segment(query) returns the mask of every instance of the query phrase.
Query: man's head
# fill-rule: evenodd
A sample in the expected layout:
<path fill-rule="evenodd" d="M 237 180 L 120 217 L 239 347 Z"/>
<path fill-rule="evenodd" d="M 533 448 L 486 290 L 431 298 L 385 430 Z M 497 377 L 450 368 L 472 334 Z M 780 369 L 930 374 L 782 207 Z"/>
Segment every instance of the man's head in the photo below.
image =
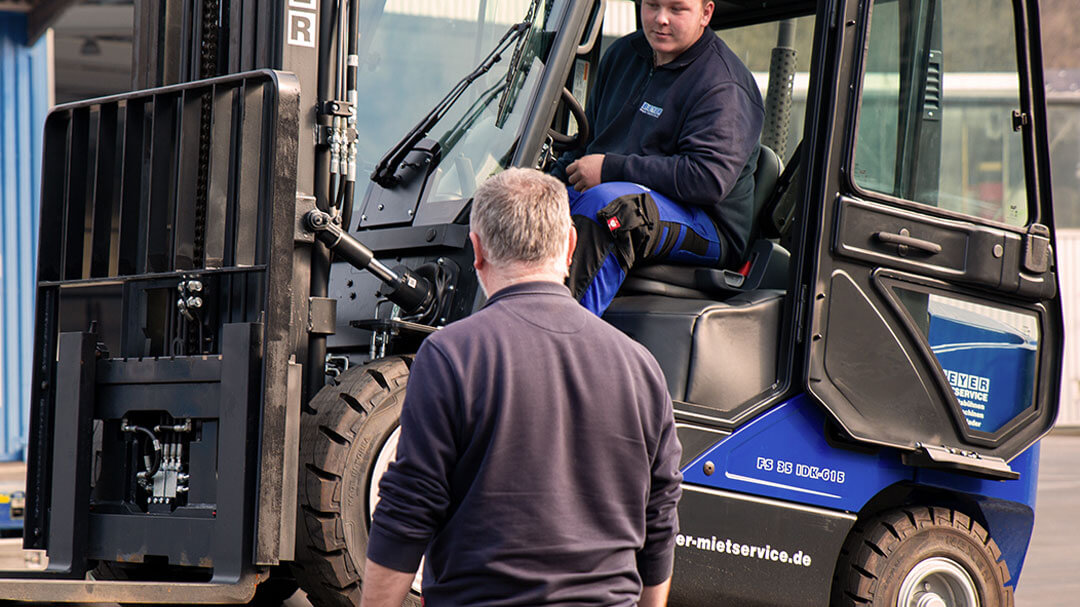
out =
<path fill-rule="evenodd" d="M 562 281 L 567 273 L 570 257 L 576 243 L 576 232 L 571 223 L 566 186 L 554 178 L 532 169 L 510 168 L 488 179 L 476 190 L 471 211 L 470 232 L 475 258 L 474 264 L 484 288 L 489 294 L 513 283 L 528 280 Z"/>
<path fill-rule="evenodd" d="M 642 26 L 646 37 L 655 54 L 656 64 L 661 65 L 672 61 L 699 39 L 710 22 L 714 8 L 714 0 L 642 0 L 641 9 Z"/>

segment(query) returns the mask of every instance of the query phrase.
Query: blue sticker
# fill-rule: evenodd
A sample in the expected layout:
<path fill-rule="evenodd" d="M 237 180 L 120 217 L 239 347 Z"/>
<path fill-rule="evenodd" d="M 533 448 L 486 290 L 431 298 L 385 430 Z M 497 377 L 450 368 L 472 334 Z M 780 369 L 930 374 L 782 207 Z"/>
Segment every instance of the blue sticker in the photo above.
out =
<path fill-rule="evenodd" d="M 651 105 L 647 102 L 643 102 L 642 106 L 639 109 L 639 111 L 654 118 L 659 118 L 663 112 L 663 108 Z"/>

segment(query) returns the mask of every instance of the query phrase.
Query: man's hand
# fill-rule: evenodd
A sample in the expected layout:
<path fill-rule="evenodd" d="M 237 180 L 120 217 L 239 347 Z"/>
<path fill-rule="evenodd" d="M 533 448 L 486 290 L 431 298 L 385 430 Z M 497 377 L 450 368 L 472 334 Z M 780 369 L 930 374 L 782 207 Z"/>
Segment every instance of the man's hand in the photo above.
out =
<path fill-rule="evenodd" d="M 604 159 L 604 154 L 589 154 L 577 160 L 569 165 L 566 170 L 567 177 L 569 182 L 577 191 L 582 192 L 592 187 L 601 183 L 601 172 Z"/>
<path fill-rule="evenodd" d="M 402 604 L 410 589 L 416 574 L 397 571 L 383 566 L 368 559 L 365 568 L 362 587 L 361 607 L 398 607 Z"/>

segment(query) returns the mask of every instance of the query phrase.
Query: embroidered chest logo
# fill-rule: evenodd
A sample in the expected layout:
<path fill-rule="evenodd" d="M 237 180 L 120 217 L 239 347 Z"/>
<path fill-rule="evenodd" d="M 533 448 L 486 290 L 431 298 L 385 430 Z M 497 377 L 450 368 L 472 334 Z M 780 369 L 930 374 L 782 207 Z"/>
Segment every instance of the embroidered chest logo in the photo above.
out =
<path fill-rule="evenodd" d="M 659 118 L 663 112 L 663 108 L 652 105 L 647 102 L 643 102 L 639 110 L 641 112 L 645 114 L 654 118 Z"/>

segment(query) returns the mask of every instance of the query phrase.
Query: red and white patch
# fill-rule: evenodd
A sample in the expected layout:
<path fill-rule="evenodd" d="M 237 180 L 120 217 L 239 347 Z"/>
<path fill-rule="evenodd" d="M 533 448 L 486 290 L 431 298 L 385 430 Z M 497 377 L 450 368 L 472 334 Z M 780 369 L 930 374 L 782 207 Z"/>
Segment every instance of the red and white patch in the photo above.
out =
<path fill-rule="evenodd" d="M 621 223 L 617 217 L 612 217 L 607 220 L 607 225 L 610 231 L 614 231 L 621 227 Z"/>

